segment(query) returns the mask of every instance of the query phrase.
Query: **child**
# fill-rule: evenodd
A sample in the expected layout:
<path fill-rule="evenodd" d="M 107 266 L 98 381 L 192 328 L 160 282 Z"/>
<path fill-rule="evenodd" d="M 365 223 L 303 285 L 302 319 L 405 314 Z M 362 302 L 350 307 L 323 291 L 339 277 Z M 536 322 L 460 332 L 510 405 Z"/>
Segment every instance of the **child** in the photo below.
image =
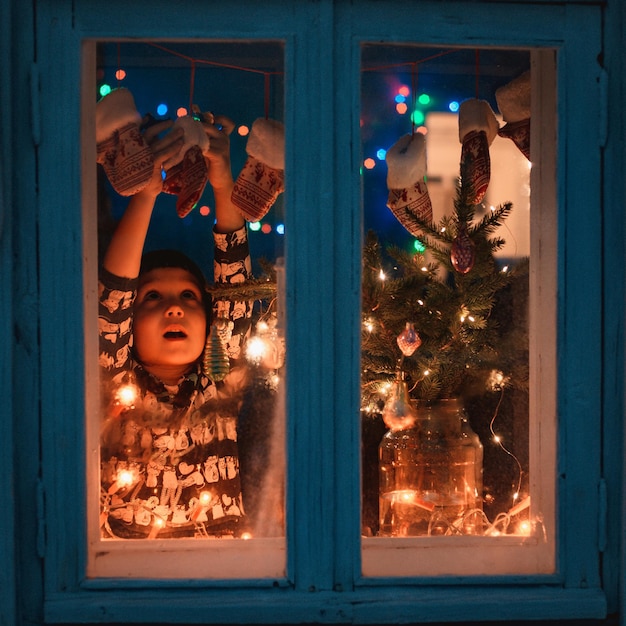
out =
<path fill-rule="evenodd" d="M 154 153 L 155 166 L 149 185 L 132 197 L 106 251 L 101 268 L 99 290 L 100 363 L 103 374 L 103 409 L 105 416 L 101 442 L 102 537 L 137 538 L 240 535 L 244 524 L 237 444 L 237 395 L 245 383 L 244 368 L 233 368 L 223 381 L 214 382 L 202 372 L 203 354 L 213 315 L 230 318 L 229 356 L 233 359 L 240 357 L 242 339 L 248 331 L 251 308 L 248 303 L 219 303 L 213 308 L 201 270 L 189 258 L 177 251 L 142 252 L 155 201 L 163 189 L 161 166 L 183 146 L 182 130 L 165 121 L 148 128 L 143 135 Z M 250 262 L 245 221 L 231 201 L 232 183 L 229 135 L 234 125 L 229 119 L 216 117 L 214 125 L 203 124 L 209 139 L 209 180 L 215 195 L 214 262 L 216 282 L 240 282 L 250 277 Z"/>

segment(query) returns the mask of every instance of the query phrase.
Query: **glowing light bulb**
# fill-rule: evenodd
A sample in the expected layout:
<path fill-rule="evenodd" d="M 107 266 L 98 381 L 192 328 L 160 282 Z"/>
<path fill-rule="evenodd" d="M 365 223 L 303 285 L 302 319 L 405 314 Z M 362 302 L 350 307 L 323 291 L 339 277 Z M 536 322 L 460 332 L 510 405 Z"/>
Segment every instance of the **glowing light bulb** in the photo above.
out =
<path fill-rule="evenodd" d="M 246 357 L 253 362 L 257 362 L 261 360 L 264 356 L 266 352 L 267 348 L 265 340 L 260 337 L 251 337 L 247 344 L 246 351 Z"/>
<path fill-rule="evenodd" d="M 402 115 L 406 114 L 408 110 L 408 106 L 405 102 L 401 102 L 396 104 L 396 110 L 398 114 Z"/>
<path fill-rule="evenodd" d="M 410 90 L 408 86 L 404 85 L 398 89 L 398 94 L 399 94 L 405 97 L 405 98 L 409 96 L 410 92 Z"/>
<path fill-rule="evenodd" d="M 111 86 L 105 83 L 106 84 L 101 85 L 100 89 L 99 90 L 100 95 L 103 97 L 107 95 L 111 92 Z"/>
<path fill-rule="evenodd" d="M 269 331 L 269 327 L 268 323 L 264 320 L 261 320 L 257 323 L 256 328 L 257 332 L 262 333 L 268 332 Z"/>
<path fill-rule="evenodd" d="M 374 159 L 372 158 L 366 158 L 363 163 L 364 167 L 369 170 L 373 169 L 375 167 L 376 163 Z"/>
<path fill-rule="evenodd" d="M 372 321 L 371 320 L 367 320 L 364 322 L 364 326 L 369 333 L 372 333 L 374 329 L 374 325 Z"/>
<path fill-rule="evenodd" d="M 424 370 L 423 374 L 424 376 L 428 376 L 430 375 L 430 371 L 427 369 L 425 370 Z"/>
<path fill-rule="evenodd" d="M 261 230 L 264 234 L 269 234 L 272 230 L 272 226 L 269 224 L 266 223 L 262 225 Z"/>
<path fill-rule="evenodd" d="M 210 492 L 206 491 L 201 491 L 199 499 L 201 504 L 205 506 L 207 506 L 210 504 L 212 497 Z"/>
<path fill-rule="evenodd" d="M 500 436 L 498 435 L 494 435 L 493 440 L 496 443 L 500 444 L 502 440 Z"/>
<path fill-rule="evenodd" d="M 411 119 L 414 124 L 419 125 L 423 124 L 423 123 L 425 119 L 424 113 L 418 110 L 415 110 L 411 115 Z"/>
<path fill-rule="evenodd" d="M 200 206 L 199 213 L 203 216 L 207 216 L 210 214 L 211 210 L 209 206 L 205 205 L 204 204 L 201 208 Z"/>
<path fill-rule="evenodd" d="M 166 115 L 168 111 L 168 106 L 164 103 L 162 103 L 157 106 L 156 110 L 158 115 L 162 116 Z"/>
<path fill-rule="evenodd" d="M 284 235 L 285 231 L 285 225 L 281 223 L 276 225 L 276 233 L 280 235 Z"/>
<path fill-rule="evenodd" d="M 184 107 L 179 107 L 176 112 L 177 117 L 183 117 L 187 115 L 188 113 L 187 109 Z"/>
<path fill-rule="evenodd" d="M 386 276 L 383 270 L 381 269 L 379 273 L 379 278 L 382 282 L 383 281 L 386 279 Z"/>
<path fill-rule="evenodd" d="M 253 222 L 249 223 L 249 229 L 252 231 L 259 231 L 261 228 L 261 223 L 259 222 Z"/>
<path fill-rule="evenodd" d="M 241 539 L 244 540 L 248 540 L 252 539 L 252 534 L 249 532 L 243 532 L 241 535 Z"/>
<path fill-rule="evenodd" d="M 418 102 L 423 105 L 427 105 L 430 103 L 431 99 L 429 95 L 425 93 L 422 93 L 418 98 Z"/>
<path fill-rule="evenodd" d="M 134 473 L 130 470 L 121 470 L 118 475 L 117 480 L 118 485 L 121 487 L 129 486 L 133 484 L 134 480 Z"/>
<path fill-rule="evenodd" d="M 387 151 L 385 149 L 381 148 L 377 150 L 376 155 L 378 159 L 382 161 L 385 160 L 386 155 Z"/>
<path fill-rule="evenodd" d="M 448 105 L 449 110 L 452 112 L 456 112 L 459 110 L 459 106 L 460 106 L 458 101 L 451 101 Z"/>
<path fill-rule="evenodd" d="M 118 69 L 115 74 L 116 79 L 120 81 L 124 79 L 126 77 L 126 73 L 125 70 L 122 69 Z"/>
<path fill-rule="evenodd" d="M 137 397 L 137 388 L 133 383 L 128 383 L 120 386 L 117 392 L 116 397 L 118 403 L 128 408 L 132 408 L 133 405 Z"/>
<path fill-rule="evenodd" d="M 250 131 L 249 127 L 245 125 L 242 125 L 238 127 L 237 131 L 240 136 L 246 136 L 248 135 Z"/>

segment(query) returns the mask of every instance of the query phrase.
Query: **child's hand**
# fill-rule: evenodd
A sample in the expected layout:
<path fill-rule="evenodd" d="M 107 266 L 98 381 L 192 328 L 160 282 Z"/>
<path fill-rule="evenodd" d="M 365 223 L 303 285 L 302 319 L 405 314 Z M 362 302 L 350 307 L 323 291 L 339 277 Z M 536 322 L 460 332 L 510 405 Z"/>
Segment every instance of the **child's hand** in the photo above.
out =
<path fill-rule="evenodd" d="M 156 198 L 161 192 L 163 188 L 162 166 L 164 162 L 178 153 L 183 145 L 183 137 L 184 133 L 182 128 L 175 128 L 174 130 L 167 132 L 161 138 L 159 135 L 173 126 L 173 121 L 166 120 L 149 126 L 144 132 L 144 138 L 146 142 L 152 150 L 154 158 L 154 167 L 152 176 L 146 187 L 137 195 L 144 195 L 147 197 Z"/>
<path fill-rule="evenodd" d="M 209 139 L 210 145 L 209 150 L 205 154 L 209 161 L 209 170 L 208 179 L 214 190 L 218 192 L 222 190 L 231 191 L 233 184 L 230 156 L 230 140 L 229 136 L 232 132 L 234 128 L 234 122 L 225 116 L 210 116 L 206 114 L 207 119 L 213 118 L 214 124 L 203 122 L 203 127 Z"/>

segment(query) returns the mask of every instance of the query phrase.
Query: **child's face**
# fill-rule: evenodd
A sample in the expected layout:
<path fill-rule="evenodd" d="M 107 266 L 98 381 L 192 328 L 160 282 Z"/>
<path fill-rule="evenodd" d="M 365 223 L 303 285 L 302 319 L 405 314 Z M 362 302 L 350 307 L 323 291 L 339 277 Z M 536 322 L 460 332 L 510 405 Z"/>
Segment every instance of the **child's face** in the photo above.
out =
<path fill-rule="evenodd" d="M 186 372 L 186 367 L 195 362 L 203 352 L 206 338 L 206 315 L 200 287 L 189 272 L 180 268 L 156 268 L 141 276 L 134 306 L 133 326 L 134 348 L 141 363 L 148 368 L 181 368 L 182 373 Z"/>

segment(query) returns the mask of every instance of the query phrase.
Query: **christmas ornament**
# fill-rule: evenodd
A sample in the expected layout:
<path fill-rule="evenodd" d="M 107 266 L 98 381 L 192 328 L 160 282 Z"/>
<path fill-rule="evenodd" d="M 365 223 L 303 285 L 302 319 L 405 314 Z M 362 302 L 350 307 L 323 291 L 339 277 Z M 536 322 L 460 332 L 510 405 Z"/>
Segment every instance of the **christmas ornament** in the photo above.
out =
<path fill-rule="evenodd" d="M 163 185 L 163 191 L 169 194 L 178 196 L 176 206 L 179 217 L 183 218 L 194 208 L 201 196 L 208 180 L 208 161 L 205 156 L 205 152 L 209 149 L 209 139 L 200 121 L 191 115 L 177 118 L 172 129 L 183 128 L 183 144 L 178 153 L 166 161 L 163 165 L 166 175 Z"/>
<path fill-rule="evenodd" d="M 497 89 L 495 95 L 498 107 L 506 124 L 497 131 L 499 136 L 511 139 L 520 150 L 526 158 L 530 160 L 530 115 L 531 97 L 530 72 L 527 71 L 507 84 Z"/>
<path fill-rule="evenodd" d="M 272 370 L 280 369 L 284 365 L 285 351 L 284 338 L 278 333 L 277 324 L 277 317 L 273 315 L 267 320 L 262 320 L 257 323 L 255 336 L 251 337 L 247 344 L 246 355 L 249 360 L 266 368 Z"/>
<path fill-rule="evenodd" d="M 214 323 L 211 328 L 206 344 L 203 359 L 203 371 L 214 383 L 223 380 L 228 374 L 230 369 L 230 365 L 225 343 L 222 339 L 217 328 L 218 323 Z"/>
<path fill-rule="evenodd" d="M 499 126 L 496 117 L 487 101 L 475 99 L 469 99 L 462 102 L 459 109 L 459 138 L 462 144 L 461 161 L 461 170 L 464 176 L 468 176 L 473 194 L 469 201 L 473 204 L 478 204 L 482 201 L 489 185 L 491 169 L 489 147 L 497 134 Z"/>
<path fill-rule="evenodd" d="M 421 344 L 421 339 L 414 328 L 414 324 L 407 322 L 404 330 L 397 336 L 397 343 L 404 356 L 409 357 L 417 350 Z"/>
<path fill-rule="evenodd" d="M 452 244 L 450 256 L 451 262 L 455 270 L 461 274 L 466 274 L 473 268 L 475 261 L 475 246 L 467 232 L 467 226 L 463 224 L 459 226 L 458 233 Z"/>
<path fill-rule="evenodd" d="M 231 198 L 233 203 L 247 221 L 257 221 L 264 217 L 273 205 L 279 195 L 284 189 L 284 127 L 282 123 L 274 120 L 259 118 L 253 123 L 247 143 L 246 150 L 248 156 L 244 165 L 235 182 Z"/>
<path fill-rule="evenodd" d="M 96 104 L 96 128 L 97 162 L 101 164 L 108 179 L 117 193 L 124 196 L 134 195 L 146 187 L 152 176 L 154 165 L 154 159 L 152 151 L 145 141 L 140 129 L 142 118 L 136 109 L 134 99 L 130 91 L 124 88 L 120 88 L 111 91 Z"/>
<path fill-rule="evenodd" d="M 410 219 L 412 215 L 430 223 L 433 215 L 431 202 L 425 181 L 426 169 L 426 159 L 425 136 L 420 133 L 403 135 L 387 152 L 386 161 L 388 169 L 387 180 L 387 185 L 389 192 L 387 204 L 395 216 L 411 235 L 418 237 L 421 229 Z"/>
<path fill-rule="evenodd" d="M 416 419 L 416 412 L 411 403 L 403 372 L 399 372 L 394 381 L 388 398 L 382 410 L 382 417 L 385 424 L 392 431 L 411 428 L 414 424 Z"/>

